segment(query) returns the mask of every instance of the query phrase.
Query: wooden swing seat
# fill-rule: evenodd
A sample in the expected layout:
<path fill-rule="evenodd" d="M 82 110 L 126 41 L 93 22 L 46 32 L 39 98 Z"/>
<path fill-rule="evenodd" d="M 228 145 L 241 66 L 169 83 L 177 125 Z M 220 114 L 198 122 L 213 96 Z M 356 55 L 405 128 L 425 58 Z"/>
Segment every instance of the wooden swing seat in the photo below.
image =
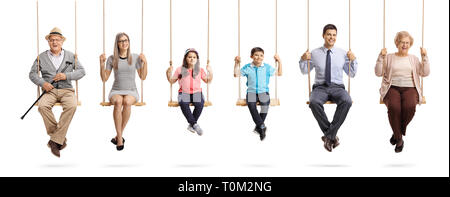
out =
<path fill-rule="evenodd" d="M 331 101 L 327 101 L 323 104 L 335 104 L 335 102 Z M 310 101 L 308 101 L 305 103 L 309 105 L 310 103 Z"/>
<path fill-rule="evenodd" d="M 271 98 L 270 101 L 270 106 L 280 106 L 280 101 L 279 99 Z M 236 101 L 236 106 L 247 106 L 247 104 L 246 99 L 238 99 L 237 103 Z M 257 105 L 260 105 L 259 101 L 258 103 L 257 101 Z"/>
<path fill-rule="evenodd" d="M 176 101 L 169 101 L 168 104 L 169 107 L 179 107 L 179 103 Z M 204 107 L 207 107 L 212 106 L 212 103 L 209 101 L 205 101 L 204 103 Z M 194 106 L 191 102 L 190 105 L 190 106 Z"/>
<path fill-rule="evenodd" d="M 103 106 L 112 106 L 114 105 L 110 102 L 101 102 L 100 105 Z M 136 106 L 144 106 L 147 104 L 144 102 L 137 102 L 132 105 Z"/>

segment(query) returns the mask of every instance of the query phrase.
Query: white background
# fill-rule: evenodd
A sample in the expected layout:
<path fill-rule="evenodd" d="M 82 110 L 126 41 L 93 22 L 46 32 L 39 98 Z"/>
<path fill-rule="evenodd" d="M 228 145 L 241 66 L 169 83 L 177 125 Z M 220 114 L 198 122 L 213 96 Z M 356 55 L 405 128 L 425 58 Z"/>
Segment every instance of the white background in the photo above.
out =
<path fill-rule="evenodd" d="M 78 0 L 78 56 L 88 75 L 78 82 L 81 105 L 77 110 L 68 132 L 68 145 L 59 159 L 52 155 L 46 145 L 48 139 L 42 119 L 35 107 L 23 121 L 19 118 L 36 98 L 36 87 L 28 78 L 28 73 L 36 56 L 36 1 L 3 1 L 0 9 L 2 76 L 1 111 L 0 176 L 449 176 L 449 115 L 448 0 L 427 0 L 425 10 L 425 44 L 431 63 L 431 75 L 424 80 L 424 93 L 428 104 L 417 107 L 416 114 L 408 128 L 403 152 L 397 155 L 389 142 L 392 131 L 389 125 L 386 106 L 378 104 L 381 78 L 377 78 L 374 73 L 375 62 L 383 43 L 383 0 L 352 0 L 351 47 L 359 63 L 358 73 L 351 83 L 351 93 L 354 103 L 338 134 L 342 144 L 330 154 L 323 147 L 322 134 L 306 102 L 308 94 L 307 75 L 301 75 L 298 65 L 299 58 L 306 49 L 306 0 L 279 0 L 278 52 L 283 62 L 283 76 L 278 79 L 278 90 L 281 106 L 271 107 L 266 121 L 267 137 L 262 143 L 252 131 L 254 124 L 247 108 L 234 106 L 238 95 L 238 79 L 233 77 L 233 60 L 237 53 L 237 0 L 211 0 L 210 58 L 215 77 L 210 87 L 210 96 L 213 106 L 205 108 L 199 122 L 205 133 L 200 137 L 186 130 L 187 123 L 179 108 L 168 108 L 169 88 L 165 75 L 169 60 L 169 0 L 145 0 L 144 52 L 149 62 L 149 75 L 144 84 L 144 99 L 147 105 L 143 107 L 133 107 L 131 118 L 124 132 L 126 142 L 124 151 L 118 152 L 109 141 L 115 134 L 111 108 L 98 105 L 102 99 L 102 85 L 99 75 L 98 58 L 102 51 L 102 1 Z M 207 0 L 173 0 L 173 61 L 175 67 L 180 66 L 184 49 L 192 47 L 198 49 L 202 66 L 206 63 L 207 15 Z M 241 54 L 244 63 L 250 62 L 250 48 L 259 46 L 265 49 L 266 62 L 272 64 L 275 49 L 274 12 L 274 0 L 241 0 Z M 141 0 L 106 0 L 106 53 L 111 56 L 116 33 L 125 32 L 130 35 L 132 52 L 140 53 Z M 321 36 L 323 25 L 333 22 L 338 28 L 337 46 L 348 50 L 348 0 L 312 0 L 310 4 L 310 49 L 318 48 L 324 43 Z M 386 46 L 389 52 L 395 52 L 394 37 L 397 31 L 408 30 L 416 41 L 409 52 L 418 56 L 421 43 L 421 15 L 422 5 L 420 0 L 387 0 L 386 19 Z M 44 38 L 54 26 L 59 27 L 67 38 L 63 48 L 74 52 L 74 0 L 39 0 L 40 23 L 39 40 L 41 53 L 49 47 Z M 326 105 L 326 110 L 331 120 L 335 105 Z M 113 80 L 113 76 L 106 84 L 108 95 Z M 57 119 L 62 109 L 56 106 L 54 109 Z M 242 79 L 242 95 L 245 95 L 245 79 Z M 274 97 L 274 82 L 272 78 L 270 89 Z M 174 84 L 174 94 L 178 86 Z"/>

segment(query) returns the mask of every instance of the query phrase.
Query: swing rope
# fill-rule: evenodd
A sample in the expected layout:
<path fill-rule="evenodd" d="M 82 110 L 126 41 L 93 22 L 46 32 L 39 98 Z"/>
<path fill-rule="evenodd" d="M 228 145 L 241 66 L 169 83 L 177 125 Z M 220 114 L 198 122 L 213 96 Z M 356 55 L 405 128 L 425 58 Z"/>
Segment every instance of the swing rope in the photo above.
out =
<path fill-rule="evenodd" d="M 386 46 L 385 45 L 385 37 L 386 27 L 385 29 L 386 23 L 385 19 L 386 17 L 386 0 L 383 0 L 383 48 L 384 50 Z M 382 75 L 383 78 L 385 74 L 385 70 L 387 69 L 387 59 L 386 56 L 383 60 Z M 380 100 L 379 102 L 380 104 L 384 104 L 384 102 L 380 96 Z M 382 82 L 383 84 L 383 81 Z"/>
<path fill-rule="evenodd" d="M 278 0 L 275 0 L 275 54 L 278 54 L 278 18 Z M 278 94 L 278 90 L 277 90 L 278 85 L 277 80 L 278 76 L 279 62 L 275 60 L 275 70 L 276 68 L 275 77 L 275 97 L 274 102 L 275 105 L 279 105 Z"/>
<path fill-rule="evenodd" d="M 141 0 L 141 54 L 143 54 L 143 43 L 144 35 L 143 33 L 144 29 L 143 31 L 144 25 L 144 2 L 145 1 Z M 141 79 L 141 102 L 135 104 L 145 105 L 144 99 L 143 94 L 144 96 L 143 85 L 144 87 L 143 80 L 143 79 Z"/>
<path fill-rule="evenodd" d="M 77 50 L 77 0 L 75 0 L 75 51 L 74 60 L 75 58 L 74 63 L 74 69 L 77 69 L 77 55 L 78 57 Z M 76 85 L 76 94 L 77 104 L 80 104 L 79 99 L 78 84 L 78 80 L 75 81 Z"/>
<path fill-rule="evenodd" d="M 208 20 L 207 37 L 207 66 L 209 66 L 210 60 L 209 51 L 210 53 L 210 0 L 208 0 Z M 207 99 L 205 103 L 208 103 L 206 104 L 211 105 L 211 102 L 209 100 L 209 78 L 210 74 L 208 71 L 207 80 Z"/>
<path fill-rule="evenodd" d="M 309 35 L 310 31 L 309 24 L 309 14 L 310 16 L 309 12 L 310 8 L 309 10 L 309 0 L 307 0 L 307 52 L 309 52 L 309 42 L 310 40 Z M 311 95 L 311 88 L 310 71 L 310 60 L 307 61 L 308 73 L 308 87 L 309 95 L 308 97 L 312 96 Z"/>
<path fill-rule="evenodd" d="M 348 13 L 349 19 L 348 17 L 349 23 L 349 50 L 351 53 L 351 0 L 349 0 L 348 3 L 349 8 L 348 12 L 350 13 Z M 350 86 L 351 88 L 350 84 L 351 74 L 351 68 L 350 70 L 351 66 L 352 60 L 349 60 L 348 71 L 348 93 L 350 97 Z"/>
<path fill-rule="evenodd" d="M 385 31 L 386 33 L 385 26 L 386 22 L 385 21 L 386 16 L 385 12 L 386 8 L 385 9 L 386 5 L 386 0 L 383 0 L 383 50 L 385 47 Z M 386 57 L 383 61 L 382 76 L 384 76 L 385 69 L 386 69 L 387 62 Z"/>
<path fill-rule="evenodd" d="M 422 49 L 424 46 L 424 14 L 425 16 L 424 12 L 425 13 L 424 9 L 425 5 L 425 0 L 422 0 Z M 421 78 L 421 82 L 420 83 L 422 95 L 425 95 L 424 94 L 423 89 L 423 77 L 419 77 Z M 423 101 L 421 102 L 425 103 L 425 101 L 424 96 L 423 97 Z"/>
<path fill-rule="evenodd" d="M 173 67 L 172 60 L 173 60 L 172 57 L 173 59 L 172 52 L 172 0 L 170 0 L 170 12 L 169 10 L 170 15 L 169 20 L 170 18 L 170 59 L 169 63 L 171 68 Z M 172 92 L 172 83 L 170 83 L 170 98 L 169 105 L 170 107 L 172 102 L 173 104 L 172 95 L 173 97 Z M 171 77 L 170 75 L 169 78 Z"/>
<path fill-rule="evenodd" d="M 238 55 L 240 58 L 240 0 L 238 0 Z M 238 91 L 239 91 L 238 94 L 238 98 L 237 105 L 241 105 L 238 103 L 242 103 L 240 101 L 242 100 L 241 93 L 241 76 L 239 73 L 238 86 L 239 86 Z M 241 70 L 241 65 L 239 61 L 239 70 Z"/>
<path fill-rule="evenodd" d="M 36 25 L 37 33 L 36 31 L 37 38 L 36 36 L 37 40 L 37 73 L 39 78 L 40 70 L 40 66 L 39 49 L 39 11 L 38 0 L 36 2 L 36 10 L 37 18 L 36 16 L 37 22 L 37 27 Z M 40 88 L 41 87 L 37 86 L 37 97 L 38 99 L 41 93 L 40 92 Z"/>
<path fill-rule="evenodd" d="M 103 0 L 103 54 L 105 54 L 105 0 Z M 105 100 L 105 82 L 106 81 L 102 80 L 103 84 L 103 96 L 102 103 L 106 103 Z M 104 73 L 100 73 L 104 76 L 101 78 L 105 79 L 106 75 L 105 77 Z"/>
<path fill-rule="evenodd" d="M 386 0 L 383 0 L 383 48 L 385 48 L 385 31 L 386 33 L 385 26 L 385 22 L 386 24 L 385 20 L 385 16 L 386 16 L 385 12 L 386 8 L 385 9 Z"/>

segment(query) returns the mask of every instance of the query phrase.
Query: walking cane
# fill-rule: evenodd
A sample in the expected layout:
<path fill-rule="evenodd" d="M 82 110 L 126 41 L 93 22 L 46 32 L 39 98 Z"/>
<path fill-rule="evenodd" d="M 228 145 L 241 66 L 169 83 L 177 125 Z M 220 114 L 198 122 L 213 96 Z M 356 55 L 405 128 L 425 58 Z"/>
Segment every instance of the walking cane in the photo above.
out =
<path fill-rule="evenodd" d="M 43 92 L 37 99 L 30 107 L 21 118 L 23 120 L 24 118 L 32 108 L 41 98 L 46 92 L 47 91 L 43 91 Z M 66 61 L 66 65 L 64 69 L 60 72 L 62 73 L 65 72 L 65 70 L 69 67 L 67 66 L 72 64 L 72 62 Z M 51 84 L 52 85 L 56 82 L 54 81 L 52 81 Z"/>

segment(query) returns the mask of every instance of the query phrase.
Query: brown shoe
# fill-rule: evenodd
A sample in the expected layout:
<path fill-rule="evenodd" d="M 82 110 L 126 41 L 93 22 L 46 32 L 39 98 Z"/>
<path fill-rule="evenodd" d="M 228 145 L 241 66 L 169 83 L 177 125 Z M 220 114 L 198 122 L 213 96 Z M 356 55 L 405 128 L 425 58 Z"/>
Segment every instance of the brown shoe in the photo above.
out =
<path fill-rule="evenodd" d="M 58 146 L 60 146 L 59 150 L 63 150 L 67 145 L 66 141 L 64 141 L 63 145 L 59 145 L 58 143 Z M 49 143 L 47 144 L 49 148 L 51 148 Z"/>
<path fill-rule="evenodd" d="M 66 141 L 62 144 L 64 145 L 61 145 L 59 150 L 62 150 L 67 146 Z"/>
<path fill-rule="evenodd" d="M 333 142 L 329 139 L 324 136 L 324 137 L 321 138 L 324 140 L 324 145 L 325 149 L 329 152 L 332 152 Z"/>
<path fill-rule="evenodd" d="M 336 137 L 333 144 L 333 149 L 340 145 L 339 140 L 339 139 L 336 135 Z"/>
<path fill-rule="evenodd" d="M 60 151 L 61 145 L 57 144 L 57 143 L 50 140 L 49 141 L 47 145 L 48 145 L 48 146 L 51 150 L 52 154 L 53 154 L 58 157 L 60 157 Z"/>
<path fill-rule="evenodd" d="M 339 140 L 339 139 L 336 135 L 336 138 L 334 142 L 333 143 L 332 149 L 333 147 L 333 149 L 340 145 Z M 322 136 L 322 138 L 321 138 L 323 142 L 326 142 L 326 138 L 327 140 L 326 136 Z"/>

